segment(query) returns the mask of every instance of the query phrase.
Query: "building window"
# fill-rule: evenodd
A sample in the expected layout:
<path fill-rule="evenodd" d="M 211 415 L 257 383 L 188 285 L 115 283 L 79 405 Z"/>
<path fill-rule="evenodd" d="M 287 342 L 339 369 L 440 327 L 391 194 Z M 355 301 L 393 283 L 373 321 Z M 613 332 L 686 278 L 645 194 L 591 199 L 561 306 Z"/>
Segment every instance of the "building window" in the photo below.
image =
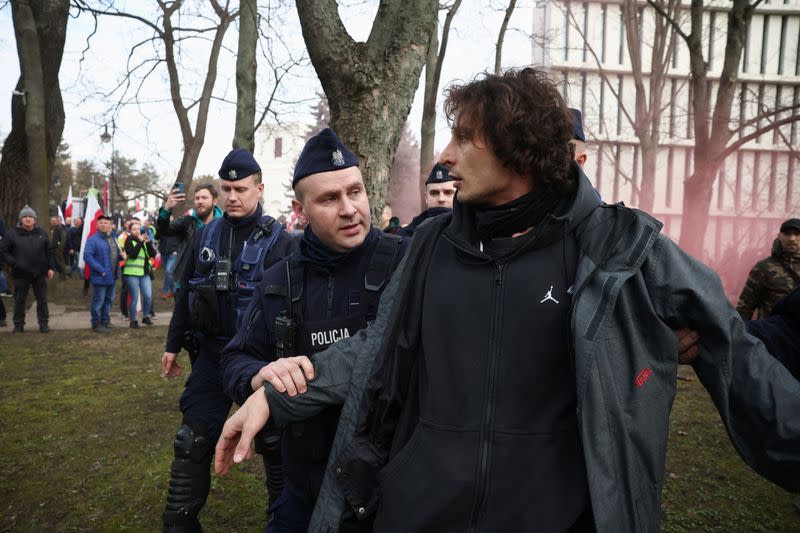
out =
<path fill-rule="evenodd" d="M 778 65 L 778 74 L 783 76 L 784 72 L 784 63 L 786 47 L 787 46 L 786 37 L 788 21 L 788 17 L 784 16 L 781 19 L 781 24 L 780 43 Z"/>
<path fill-rule="evenodd" d="M 766 14 L 763 18 L 762 39 L 762 43 L 760 65 L 760 73 L 765 74 L 767 69 L 768 51 L 767 49 L 769 36 L 769 27 L 770 17 Z"/>
<path fill-rule="evenodd" d="M 601 10 L 601 61 L 604 65 L 606 61 L 606 29 L 607 9 L 607 5 L 602 3 Z"/>
<path fill-rule="evenodd" d="M 274 141 L 274 155 L 275 159 L 281 158 L 283 153 L 283 141 L 282 137 L 276 137 Z"/>

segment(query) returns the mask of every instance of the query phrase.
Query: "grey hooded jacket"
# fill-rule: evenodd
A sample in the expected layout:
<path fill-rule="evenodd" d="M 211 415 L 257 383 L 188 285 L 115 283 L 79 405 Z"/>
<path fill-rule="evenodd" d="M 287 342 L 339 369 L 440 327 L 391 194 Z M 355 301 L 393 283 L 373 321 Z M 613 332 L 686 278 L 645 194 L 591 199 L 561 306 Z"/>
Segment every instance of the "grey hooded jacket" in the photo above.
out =
<path fill-rule="evenodd" d="M 766 350 L 762 343 L 745 332 L 742 320 L 726 300 L 718 277 L 660 233 L 661 224 L 646 214 L 619 205 L 608 206 L 595 203 L 576 231 L 579 252 L 571 326 L 576 373 L 577 410 L 596 528 L 599 532 L 658 531 L 669 418 L 675 392 L 677 352 L 673 328 L 688 327 L 700 332 L 700 355 L 693 367 L 715 403 L 735 448 L 753 469 L 786 489 L 800 491 L 800 384 Z M 349 504 L 356 514 L 364 514 L 363 502 L 345 500 L 342 487 L 344 472 L 356 460 L 367 457 L 370 469 L 390 461 L 404 443 L 395 443 L 388 455 L 370 443 L 372 429 L 363 423 L 370 404 L 361 405 L 365 390 L 392 351 L 389 339 L 395 339 L 412 286 L 425 269 L 424 259 L 451 219 L 443 215 L 418 228 L 411 248 L 383 294 L 376 324 L 314 356 L 316 377 L 305 394 L 290 398 L 265 387 L 272 419 L 280 425 L 314 415 L 328 406 L 344 404 L 326 475 L 309 531 L 338 531 L 341 514 Z M 591 184 L 582 175 L 575 203 L 577 207 L 590 202 Z"/>

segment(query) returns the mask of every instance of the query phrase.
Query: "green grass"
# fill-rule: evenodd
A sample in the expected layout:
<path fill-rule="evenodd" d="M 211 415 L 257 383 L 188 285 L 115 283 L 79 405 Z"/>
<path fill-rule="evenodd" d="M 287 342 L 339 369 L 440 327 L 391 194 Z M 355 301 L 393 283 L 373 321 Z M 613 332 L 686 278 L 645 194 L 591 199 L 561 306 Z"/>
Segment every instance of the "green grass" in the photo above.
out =
<path fill-rule="evenodd" d="M 181 422 L 177 404 L 184 380 L 166 381 L 160 377 L 158 368 L 166 327 L 136 329 L 121 328 L 103 337 L 88 331 L 57 331 L 45 336 L 33 332 L 22 335 L 0 334 L 0 456 L 0 531 L 158 531 L 172 454 L 172 439 Z M 211 495 L 202 516 L 208 531 L 260 531 L 266 490 L 263 486 L 263 467 L 255 460 L 224 478 L 214 477 Z"/>
<path fill-rule="evenodd" d="M 172 438 L 181 420 L 177 404 L 184 380 L 166 381 L 159 376 L 158 366 L 166 331 L 165 327 L 135 329 L 121 328 L 103 337 L 87 331 L 57 331 L 48 335 L 0 333 L 0 480 L 0 531 L 160 531 L 160 521 L 172 452 Z M 792 508 L 790 495 L 756 476 L 736 455 L 704 390 L 698 381 L 680 383 L 672 419 L 667 478 L 663 501 L 663 531 L 780 532 L 800 531 L 800 515 Z M 254 460 L 225 478 L 213 477 L 211 496 L 201 516 L 207 531 L 261 531 L 264 495 L 262 465 Z M 184 353 L 180 361 L 189 366 Z"/>

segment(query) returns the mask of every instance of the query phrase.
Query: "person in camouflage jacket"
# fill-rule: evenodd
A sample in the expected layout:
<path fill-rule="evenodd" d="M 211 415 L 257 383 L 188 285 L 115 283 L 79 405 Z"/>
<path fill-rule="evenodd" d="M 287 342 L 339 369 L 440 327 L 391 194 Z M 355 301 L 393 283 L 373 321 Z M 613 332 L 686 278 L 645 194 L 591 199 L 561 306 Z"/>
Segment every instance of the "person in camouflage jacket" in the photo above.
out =
<path fill-rule="evenodd" d="M 770 256 L 756 263 L 750 272 L 737 304 L 737 309 L 743 320 L 750 320 L 753 316 L 753 311 L 758 310 L 758 318 L 763 319 L 768 317 L 775 303 L 792 290 L 795 286 L 800 285 L 800 219 L 789 219 L 781 225 L 780 232 L 774 242 Z"/>

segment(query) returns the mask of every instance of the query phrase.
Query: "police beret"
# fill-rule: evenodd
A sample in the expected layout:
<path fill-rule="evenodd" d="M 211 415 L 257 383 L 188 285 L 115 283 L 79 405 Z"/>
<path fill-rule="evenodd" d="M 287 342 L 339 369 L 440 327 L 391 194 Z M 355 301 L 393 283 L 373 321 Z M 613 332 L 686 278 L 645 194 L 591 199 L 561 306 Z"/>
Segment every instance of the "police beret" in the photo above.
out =
<path fill-rule="evenodd" d="M 325 128 L 318 134 L 307 141 L 299 157 L 295 166 L 292 185 L 293 187 L 302 179 L 310 175 L 323 172 L 334 171 L 359 165 L 357 157 L 347 148 L 330 128 Z"/>
<path fill-rule="evenodd" d="M 235 181 L 245 178 L 256 173 L 261 172 L 261 169 L 251 153 L 247 149 L 241 148 L 230 151 L 223 161 L 218 174 L 222 180 Z"/>
<path fill-rule="evenodd" d="M 425 183 L 426 185 L 431 184 L 435 184 L 453 181 L 453 178 L 450 178 L 449 173 L 448 167 L 438 163 L 434 165 L 434 166 Z"/>
<path fill-rule="evenodd" d="M 577 140 L 585 142 L 585 137 L 582 125 L 582 115 L 580 111 L 571 107 L 570 110 L 574 116 L 573 131 L 573 140 Z"/>
<path fill-rule="evenodd" d="M 781 233 L 785 233 L 792 230 L 796 231 L 800 231 L 800 219 L 793 218 L 787 220 L 781 225 L 780 230 Z"/>

